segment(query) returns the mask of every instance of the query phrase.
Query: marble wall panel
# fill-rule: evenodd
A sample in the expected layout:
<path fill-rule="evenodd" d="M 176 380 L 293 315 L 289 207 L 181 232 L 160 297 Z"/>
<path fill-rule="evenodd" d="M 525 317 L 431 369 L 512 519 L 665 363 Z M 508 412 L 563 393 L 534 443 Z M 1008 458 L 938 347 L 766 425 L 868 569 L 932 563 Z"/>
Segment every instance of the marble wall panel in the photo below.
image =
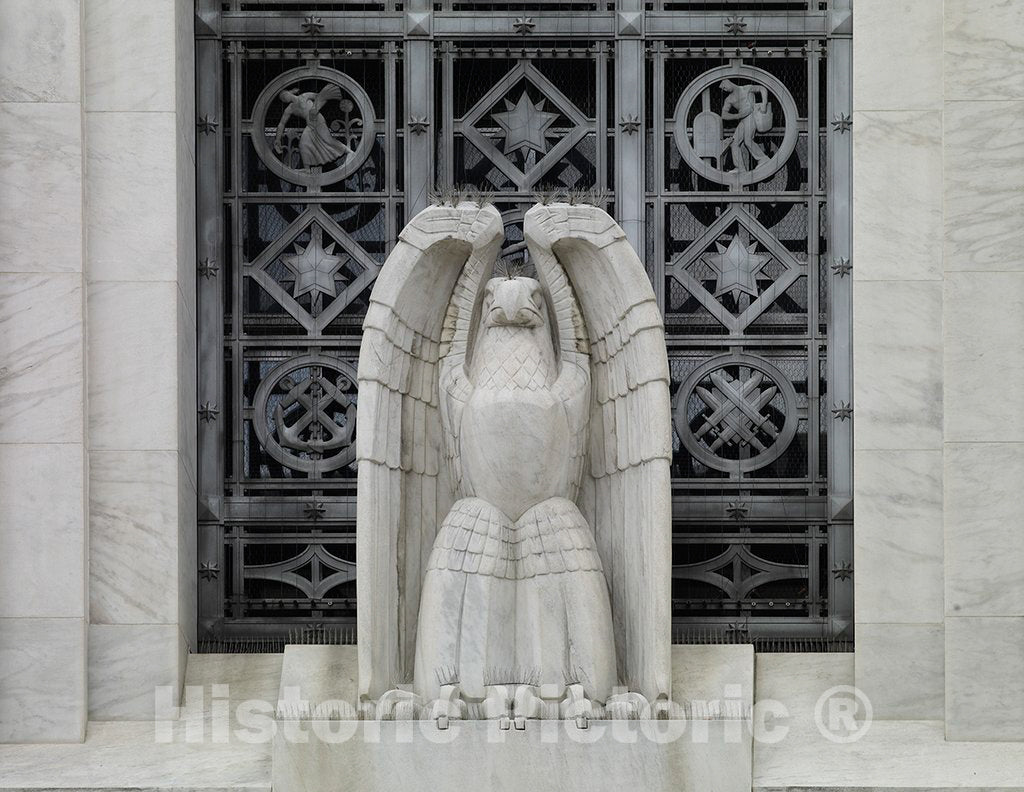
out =
<path fill-rule="evenodd" d="M 178 442 L 177 299 L 178 290 L 175 282 L 106 282 L 91 283 L 89 290 L 90 339 L 89 350 L 90 379 L 89 384 L 90 438 L 93 449 L 176 450 Z"/>
<path fill-rule="evenodd" d="M 80 0 L 0 0 L 0 742 L 62 742 L 83 740 L 86 716 L 87 543 L 83 251 L 83 156 L 81 104 Z"/>
<path fill-rule="evenodd" d="M 945 269 L 952 271 L 1024 271 L 1024 190 L 1020 189 L 1024 181 L 1024 101 L 946 102 L 944 113 L 944 209 L 945 216 L 944 257 Z M 1024 63 L 1024 52 L 1019 58 Z"/>
<path fill-rule="evenodd" d="M 180 205 L 176 215 L 177 257 L 177 268 L 176 275 L 184 307 L 194 331 L 196 320 L 196 290 L 197 268 L 196 241 L 196 217 L 193 204 L 185 203 Z M 196 192 L 195 164 L 179 138 L 177 149 L 176 189 L 179 196 L 194 196 Z"/>
<path fill-rule="evenodd" d="M 929 281 L 899 282 L 861 281 L 854 284 L 854 403 L 855 407 L 854 442 L 856 449 L 939 449 L 942 442 L 942 283 Z"/>
<path fill-rule="evenodd" d="M 943 452 L 936 450 L 858 450 L 854 456 L 854 478 L 856 511 L 855 548 L 855 603 L 858 622 L 942 623 L 943 614 Z M 858 633 L 857 640 L 869 640 Z"/>
<path fill-rule="evenodd" d="M 944 287 L 945 373 L 944 401 L 945 409 L 945 435 L 947 442 L 1024 442 L 1024 413 L 1014 401 L 1014 394 L 1024 393 L 1024 272 L 956 273 L 947 273 Z"/>
<path fill-rule="evenodd" d="M 86 559 L 85 456 L 82 444 L 0 444 L 0 617 L 70 617 L 82 619 L 86 616 Z"/>
<path fill-rule="evenodd" d="M 81 0 L 0 0 L 0 93 L 0 102 L 80 102 L 80 24 Z"/>
<path fill-rule="evenodd" d="M 175 62 L 176 68 L 175 87 L 176 91 L 175 106 L 181 138 L 188 152 L 194 168 L 195 158 L 195 40 L 194 35 L 195 5 L 193 0 L 175 0 Z"/>
<path fill-rule="evenodd" d="M 946 737 L 952 740 L 1024 741 L 1024 676 L 1021 672 L 1024 655 L 1024 617 L 956 617 L 947 617 L 945 624 L 946 686 Z"/>
<path fill-rule="evenodd" d="M 855 662 L 856 684 L 872 703 L 874 718 L 882 720 L 942 720 L 944 713 L 944 652 L 942 624 L 882 624 L 860 623 L 857 627 L 857 649 Z"/>
<path fill-rule="evenodd" d="M 175 0 L 147 0 L 143 3 L 120 0 L 85 0 L 83 68 L 86 111 L 174 111 L 176 102 Z"/>
<path fill-rule="evenodd" d="M 80 105 L 71 103 L 0 102 L 0 272 L 82 272 L 82 142 Z"/>
<path fill-rule="evenodd" d="M 179 499 L 178 454 L 173 450 L 94 450 L 91 455 L 90 488 L 90 615 L 92 624 L 134 624 L 175 623 L 178 616 L 178 591 Z"/>
<path fill-rule="evenodd" d="M 84 740 L 86 721 L 86 621 L 80 618 L 0 618 L 0 742 L 70 742 Z"/>
<path fill-rule="evenodd" d="M 145 720 L 154 718 L 155 687 L 171 686 L 179 689 L 184 679 L 183 638 L 177 624 L 118 624 L 114 625 L 92 624 L 89 628 L 89 682 L 88 695 L 90 720 Z"/>
<path fill-rule="evenodd" d="M 175 281 L 178 276 L 178 213 L 176 148 L 177 124 L 173 113 L 151 112 L 86 113 L 88 188 L 86 219 L 88 227 L 87 241 L 89 281 Z"/>
<path fill-rule="evenodd" d="M 857 133 L 854 137 L 854 209 L 857 218 L 854 242 L 855 253 L 852 274 L 855 280 L 940 280 L 942 276 L 942 231 L 943 227 L 942 184 L 942 112 L 930 111 L 859 112 L 853 115 Z"/>
<path fill-rule="evenodd" d="M 178 595 L 176 620 L 188 646 L 193 650 L 197 647 L 198 579 L 197 537 L 198 501 L 194 470 L 179 452 L 177 478 L 177 575 L 176 586 Z"/>
<path fill-rule="evenodd" d="M 1024 616 L 1024 533 L 1021 529 L 1021 496 L 1024 479 L 1024 443 L 949 443 L 945 451 L 946 491 L 945 495 L 946 545 L 946 611 L 951 616 Z"/>
<path fill-rule="evenodd" d="M 9 273 L 0 271 L 0 443 L 81 443 L 83 439 L 84 366 L 83 361 L 83 289 L 81 273 Z"/>
<path fill-rule="evenodd" d="M 179 289 L 177 293 L 176 316 L 177 402 L 178 406 L 177 429 L 177 447 L 188 470 L 189 476 L 194 484 L 196 480 L 197 456 L 197 330 L 194 317 L 189 314 L 187 304 Z"/>
<path fill-rule="evenodd" d="M 991 100 L 1024 99 L 1024 5 L 1017 0 L 944 0 L 944 87 L 946 100 Z"/>
<path fill-rule="evenodd" d="M 942 54 L 943 14 L 942 3 L 931 0 L 855 0 L 853 43 L 854 110 L 920 110 L 941 108 L 943 95 Z"/>

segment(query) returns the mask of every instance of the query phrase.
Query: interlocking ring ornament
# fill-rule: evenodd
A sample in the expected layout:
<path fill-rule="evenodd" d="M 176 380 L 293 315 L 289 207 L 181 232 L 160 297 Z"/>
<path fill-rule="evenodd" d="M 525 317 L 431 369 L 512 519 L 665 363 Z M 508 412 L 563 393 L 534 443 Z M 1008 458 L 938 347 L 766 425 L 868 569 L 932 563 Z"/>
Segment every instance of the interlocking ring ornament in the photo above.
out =
<path fill-rule="evenodd" d="M 254 397 L 254 428 L 261 445 L 274 459 L 287 467 L 317 476 L 352 463 L 355 457 L 356 403 L 354 392 L 357 375 L 356 368 L 347 362 L 327 355 L 313 353 L 289 359 L 272 369 L 261 382 Z M 308 376 L 299 378 L 292 375 L 303 369 L 309 369 Z M 340 424 L 336 416 L 344 416 Z"/>
<path fill-rule="evenodd" d="M 792 384 L 782 371 L 765 359 L 750 354 L 733 353 L 714 357 L 695 369 L 682 384 L 675 397 L 674 424 L 681 441 L 693 458 L 713 469 L 728 472 L 748 472 L 764 467 L 779 458 L 791 444 L 797 430 L 797 394 Z M 776 425 L 776 419 L 765 410 L 778 395 L 784 402 L 782 426 Z M 688 407 L 693 396 L 704 404 L 697 420 L 688 421 Z M 736 458 L 724 454 L 731 450 Z M 737 453 L 742 448 L 749 456 Z"/>
<path fill-rule="evenodd" d="M 700 176 L 735 189 L 759 182 L 771 176 L 784 166 L 795 149 L 798 138 L 798 109 L 790 92 L 778 78 L 763 69 L 740 64 L 717 67 L 703 74 L 691 83 L 679 98 L 674 113 L 674 139 L 683 159 Z M 774 155 L 761 157 L 761 150 L 754 137 L 775 126 L 771 101 L 772 96 L 780 104 L 784 115 L 784 138 Z M 725 102 L 732 100 L 730 112 L 736 117 L 726 118 L 710 109 L 711 91 L 715 87 L 727 91 Z M 757 159 L 757 165 L 749 170 L 744 162 L 728 172 L 721 168 L 723 155 L 730 149 L 742 158 Z M 702 99 L 703 109 L 690 120 L 691 110 L 698 98 Z M 736 122 L 735 129 L 724 134 L 724 123 Z"/>
<path fill-rule="evenodd" d="M 370 155 L 376 136 L 374 107 L 367 93 L 351 76 L 316 63 L 284 72 L 266 86 L 257 99 L 252 114 L 252 142 L 259 157 L 274 174 L 290 182 L 314 188 L 339 182 L 354 173 Z M 268 137 L 266 122 L 268 111 L 277 103 L 283 103 L 291 118 L 306 122 L 297 143 L 297 151 L 288 150 L 288 159 L 293 160 L 297 152 L 303 167 L 297 168 L 283 160 L 275 150 L 274 134 Z M 296 89 L 297 85 L 304 82 L 322 85 L 316 92 Z M 341 116 L 329 122 L 322 111 L 334 108 L 335 104 Z M 340 153 L 345 149 L 351 149 L 345 139 L 351 143 L 358 134 L 358 142 L 349 154 Z M 335 167 L 324 171 L 323 166 L 329 162 L 341 162 Z M 352 112 L 357 109 L 359 117 L 353 117 Z"/>

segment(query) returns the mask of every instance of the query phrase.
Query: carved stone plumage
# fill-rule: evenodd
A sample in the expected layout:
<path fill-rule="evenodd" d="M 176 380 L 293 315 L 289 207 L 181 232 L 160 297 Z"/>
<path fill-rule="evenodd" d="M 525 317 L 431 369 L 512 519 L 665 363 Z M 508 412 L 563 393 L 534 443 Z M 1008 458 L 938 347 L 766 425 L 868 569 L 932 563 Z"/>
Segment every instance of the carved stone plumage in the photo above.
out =
<path fill-rule="evenodd" d="M 410 222 L 377 280 L 367 315 L 359 370 L 360 392 L 358 553 L 360 689 L 365 697 L 377 698 L 397 680 L 411 676 L 418 695 L 435 700 L 457 680 L 462 697 L 484 702 L 490 669 L 516 667 L 533 681 L 604 703 L 619 682 L 652 699 L 669 694 L 670 478 L 671 436 L 667 366 L 661 317 L 646 273 L 615 222 L 597 207 L 556 204 L 535 207 L 526 214 L 525 235 L 538 278 L 489 276 L 502 238 L 502 219 L 494 207 L 465 203 L 427 209 Z"/>

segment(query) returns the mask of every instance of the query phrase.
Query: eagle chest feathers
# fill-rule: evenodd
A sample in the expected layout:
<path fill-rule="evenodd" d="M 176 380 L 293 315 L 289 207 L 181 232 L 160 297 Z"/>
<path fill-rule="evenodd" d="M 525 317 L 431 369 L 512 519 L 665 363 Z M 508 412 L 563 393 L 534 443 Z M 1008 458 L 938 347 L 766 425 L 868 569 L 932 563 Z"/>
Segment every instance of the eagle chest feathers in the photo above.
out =
<path fill-rule="evenodd" d="M 474 389 L 462 413 L 461 446 L 464 479 L 469 493 L 488 501 L 514 520 L 534 505 L 554 496 L 571 498 L 574 485 L 568 405 L 554 390 L 558 372 L 542 297 L 512 282 L 505 288 L 499 285 L 494 307 L 485 311 L 469 374 Z"/>

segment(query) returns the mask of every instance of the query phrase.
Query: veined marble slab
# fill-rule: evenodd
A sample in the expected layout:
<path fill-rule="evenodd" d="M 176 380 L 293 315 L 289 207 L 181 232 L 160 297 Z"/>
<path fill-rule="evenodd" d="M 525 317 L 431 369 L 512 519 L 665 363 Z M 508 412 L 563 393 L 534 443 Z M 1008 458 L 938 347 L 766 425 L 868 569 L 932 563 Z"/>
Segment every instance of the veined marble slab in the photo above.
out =
<path fill-rule="evenodd" d="M 820 698 L 834 687 L 854 684 L 854 654 L 759 654 L 756 665 L 757 700 L 772 699 L 784 703 L 789 716 L 775 719 L 774 726 L 786 728 L 785 738 L 773 743 L 755 740 L 753 760 L 753 788 L 755 792 L 775 792 L 779 790 L 883 790 L 998 790 L 1005 792 L 1024 790 L 1024 743 L 979 743 L 947 742 L 941 720 L 874 721 L 858 741 L 840 744 L 825 737 L 816 725 L 815 708 Z"/>
<path fill-rule="evenodd" d="M 734 711 L 737 704 L 748 714 L 754 698 L 754 653 L 752 644 L 733 645 L 673 645 L 672 650 L 672 698 L 676 703 L 685 704 L 697 702 L 721 702 L 725 712 Z"/>
<path fill-rule="evenodd" d="M 761 654 L 756 657 L 757 702 L 777 701 L 789 714 L 775 718 L 772 727 L 786 727 L 785 737 L 777 743 L 755 742 L 752 754 L 743 755 L 743 745 L 724 743 L 725 729 L 735 727 L 736 721 L 708 721 L 708 744 L 691 743 L 677 756 L 650 742 L 632 745 L 628 754 L 614 747 L 602 757 L 601 747 L 572 742 L 542 743 L 539 723 L 529 724 L 526 732 L 506 732 L 506 743 L 487 743 L 488 729 L 498 731 L 494 722 L 476 722 L 476 734 L 463 733 L 472 749 L 455 754 L 450 772 L 468 774 L 466 789 L 524 789 L 534 792 L 551 788 L 553 782 L 568 789 L 588 772 L 611 772 L 582 789 L 622 789 L 623 779 L 639 792 L 659 787 L 638 779 L 641 771 L 658 781 L 671 771 L 668 789 L 710 791 L 752 767 L 754 792 L 829 790 L 905 790 L 1021 792 L 1024 788 L 1024 743 L 946 743 L 941 721 L 875 721 L 857 743 L 833 743 L 820 734 L 813 715 L 818 698 L 833 686 L 854 684 L 854 654 Z M 169 725 L 170 742 L 158 743 L 153 722 L 90 723 L 85 743 L 68 745 L 0 745 L 0 790 L 81 789 L 267 790 L 271 789 L 271 744 L 242 742 L 232 727 L 224 743 L 213 742 L 207 729 L 199 742 L 186 743 L 188 730 L 197 728 L 195 720 L 184 718 Z M 207 704 L 214 684 L 230 685 L 229 703 L 233 707 L 247 699 L 274 700 L 282 655 L 191 655 L 186 683 L 205 689 Z M 367 749 L 388 754 L 378 777 L 385 782 L 392 774 L 419 770 L 403 760 L 420 749 L 409 743 L 392 746 L 382 741 Z M 368 789 L 360 783 L 367 763 L 355 761 L 317 790 L 341 788 Z M 308 783 L 319 752 L 337 747 L 319 742 L 293 757 L 303 759 L 302 765 L 278 772 L 295 772 L 297 784 Z M 690 749 L 703 749 L 704 760 L 723 755 L 733 760 L 725 775 L 705 784 L 704 765 Z M 463 787 L 431 784 L 430 774 L 420 774 L 404 789 L 457 790 Z M 557 775 L 539 777 L 538 757 L 553 756 Z M 396 736 L 401 723 L 390 722 L 381 737 Z M 514 771 L 515 782 L 502 787 L 502 773 Z M 274 792 L 287 792 L 287 777 L 282 775 Z M 448 755 L 442 746 L 428 758 Z M 367 725 L 350 722 L 347 726 L 365 729 Z M 339 728 L 338 721 L 319 728 Z M 749 774 L 744 791 L 752 789 Z"/>
<path fill-rule="evenodd" d="M 588 729 L 578 729 L 573 721 L 527 721 L 525 730 L 501 730 L 497 721 L 451 721 L 448 731 L 440 731 L 431 721 L 291 721 L 289 726 L 309 732 L 307 742 L 290 741 L 285 730 L 279 729 L 274 744 L 273 785 L 275 792 L 320 792 L 343 785 L 361 792 L 380 790 L 490 790 L 494 792 L 553 789 L 619 792 L 625 789 L 707 792 L 748 792 L 751 787 L 751 751 L 746 722 L 719 720 L 697 722 L 677 720 L 673 721 L 592 721 Z M 351 737 L 338 742 L 329 741 L 331 734 Z M 666 741 L 664 734 L 677 734 L 677 739 Z"/>
<path fill-rule="evenodd" d="M 355 707 L 358 697 L 357 686 L 358 664 L 357 646 L 304 645 L 290 645 L 285 647 L 280 677 L 278 700 L 286 703 L 278 709 L 278 717 L 290 718 L 300 714 L 306 716 L 325 701 L 343 701 Z M 300 705 L 288 702 L 309 702 L 301 706 L 302 713 L 297 711 Z"/>
<path fill-rule="evenodd" d="M 748 717 L 753 696 L 753 651 L 751 646 L 673 646 L 673 689 L 693 719 L 668 721 L 591 721 L 587 729 L 579 729 L 574 721 L 528 720 L 523 730 L 501 730 L 497 721 L 451 721 L 447 730 L 440 730 L 432 720 L 371 722 L 337 719 L 332 706 L 329 720 L 309 720 L 307 714 L 326 701 L 356 702 L 356 647 L 334 646 L 288 646 L 284 655 L 274 753 L 274 791 L 299 792 L 328 789 L 334 779 L 345 778 L 345 784 L 362 792 L 377 790 L 550 789 L 553 778 L 565 790 L 693 790 L 703 792 L 746 792 L 750 789 L 751 727 Z"/>
<path fill-rule="evenodd" d="M 754 701 L 754 651 L 751 645 L 709 645 L 705 646 L 672 646 L 672 686 L 674 700 L 679 704 L 706 703 L 718 705 L 716 712 L 749 711 Z M 357 666 L 355 646 L 304 646 L 294 645 L 285 647 L 281 669 L 279 700 L 302 700 L 305 713 L 313 711 L 323 701 L 345 701 L 355 706 L 357 698 L 356 682 Z M 282 710 L 277 716 L 292 718 L 294 713 Z M 698 712 L 708 708 L 697 706 Z"/>
<path fill-rule="evenodd" d="M 78 102 L 80 93 L 81 13 L 81 0 L 4 0 L 0 5 L 3 22 L 0 26 L 0 102 Z"/>
<path fill-rule="evenodd" d="M 177 792 L 192 790 L 252 790 L 256 792 L 270 792 L 270 744 L 248 744 L 241 741 L 189 743 L 185 741 L 186 722 L 175 724 L 172 743 L 156 743 L 153 722 L 89 722 L 85 743 L 57 745 L 0 745 L 0 790 L 78 789 L 104 790 L 173 788 Z"/>

